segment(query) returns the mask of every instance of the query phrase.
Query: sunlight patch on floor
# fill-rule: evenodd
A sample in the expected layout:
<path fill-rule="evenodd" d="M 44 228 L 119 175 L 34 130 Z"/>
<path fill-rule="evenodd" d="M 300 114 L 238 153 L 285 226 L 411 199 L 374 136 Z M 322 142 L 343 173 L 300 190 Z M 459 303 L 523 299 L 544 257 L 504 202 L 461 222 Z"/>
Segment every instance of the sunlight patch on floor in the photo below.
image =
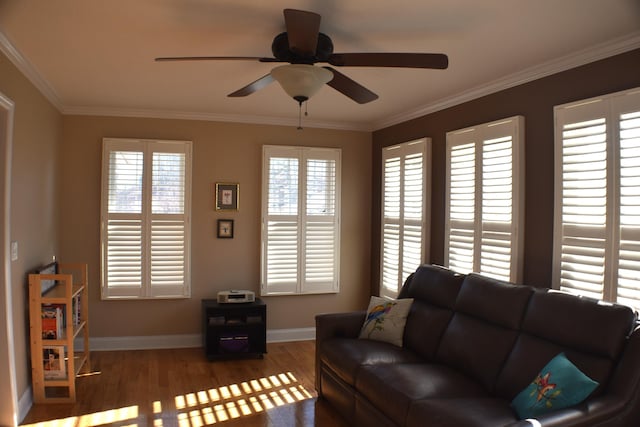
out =
<path fill-rule="evenodd" d="M 271 376 L 205 390 L 175 396 L 175 407 L 178 411 L 178 422 L 181 427 L 198 427 L 210 425 L 261 413 L 271 409 L 313 398 L 312 394 L 302 386 L 291 372 L 287 372 Z M 160 402 L 154 402 L 156 406 L 161 407 Z M 161 423 L 155 423 L 154 426 L 161 426 Z"/>
<path fill-rule="evenodd" d="M 83 415 L 25 425 L 22 427 L 87 427 L 109 425 L 140 427 L 150 425 L 157 427 L 177 426 L 184 427 L 203 427 L 258 414 L 280 407 L 313 398 L 312 394 L 300 383 L 290 371 L 266 377 L 228 385 L 176 395 L 171 402 L 158 400 L 146 403 L 153 413 L 145 412 L 137 405 L 114 409 Z M 143 401 L 139 405 L 146 405 Z M 152 424 L 147 423 L 152 420 Z"/>
<path fill-rule="evenodd" d="M 123 427 L 127 421 L 131 421 L 133 426 L 138 424 L 136 422 L 139 415 L 138 405 L 120 408 L 103 411 L 90 414 L 83 415 L 25 425 L 24 427 L 77 427 L 94 426 L 107 425 L 117 423 Z"/>

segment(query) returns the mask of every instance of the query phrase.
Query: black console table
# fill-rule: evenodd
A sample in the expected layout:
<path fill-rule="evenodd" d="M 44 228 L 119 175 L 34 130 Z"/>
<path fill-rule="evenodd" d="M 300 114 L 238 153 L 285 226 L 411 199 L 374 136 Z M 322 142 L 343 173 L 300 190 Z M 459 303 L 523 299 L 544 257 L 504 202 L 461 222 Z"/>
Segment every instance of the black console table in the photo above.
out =
<path fill-rule="evenodd" d="M 202 299 L 203 337 L 203 347 L 206 355 L 209 360 L 224 358 L 255 357 L 262 358 L 266 350 L 266 304 L 257 298 L 253 303 L 228 303 L 222 304 L 212 299 Z"/>

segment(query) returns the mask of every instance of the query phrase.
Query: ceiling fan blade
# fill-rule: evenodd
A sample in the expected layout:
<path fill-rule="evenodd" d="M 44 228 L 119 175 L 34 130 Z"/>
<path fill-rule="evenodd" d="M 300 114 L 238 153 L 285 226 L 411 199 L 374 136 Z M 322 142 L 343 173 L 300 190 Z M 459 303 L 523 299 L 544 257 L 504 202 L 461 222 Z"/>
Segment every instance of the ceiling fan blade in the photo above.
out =
<path fill-rule="evenodd" d="M 274 81 L 274 80 L 270 73 L 260 78 L 246 86 L 228 95 L 228 97 L 242 97 L 247 96 L 263 88 L 269 84 Z"/>
<path fill-rule="evenodd" d="M 352 66 L 375 67 L 388 67 L 421 68 L 444 69 L 448 68 L 448 58 L 446 54 L 426 53 L 344 53 L 340 54 L 332 54 L 329 58 L 327 62 L 335 66 Z"/>
<path fill-rule="evenodd" d="M 321 16 L 313 12 L 291 9 L 284 9 L 284 16 L 289 45 L 289 49 L 296 54 L 306 57 L 313 57 L 316 52 L 318 41 L 318 35 L 320 26 Z"/>
<path fill-rule="evenodd" d="M 364 104 L 378 99 L 378 95 L 372 92 L 366 88 L 345 75 L 330 67 L 323 67 L 333 72 L 334 78 L 326 84 L 331 87 L 360 104 Z"/>
<path fill-rule="evenodd" d="M 186 56 L 184 57 L 159 57 L 155 58 L 156 63 L 157 62 L 182 61 L 198 61 L 221 60 L 253 60 L 257 61 L 266 62 L 270 61 L 273 58 L 251 57 L 225 56 Z"/>

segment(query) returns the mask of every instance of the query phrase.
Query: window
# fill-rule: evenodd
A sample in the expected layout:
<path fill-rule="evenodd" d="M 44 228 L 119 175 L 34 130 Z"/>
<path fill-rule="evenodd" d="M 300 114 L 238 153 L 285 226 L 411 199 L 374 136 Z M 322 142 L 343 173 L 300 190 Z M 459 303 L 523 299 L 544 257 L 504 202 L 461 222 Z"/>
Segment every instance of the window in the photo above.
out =
<path fill-rule="evenodd" d="M 421 139 L 410 142 L 384 148 L 382 154 L 382 226 L 380 295 L 395 298 L 405 280 L 428 256 L 427 252 L 429 243 L 427 213 L 430 212 L 429 202 L 430 198 L 430 184 L 426 178 L 426 173 L 431 164 L 431 139 Z"/>
<path fill-rule="evenodd" d="M 340 199 L 341 153 L 339 149 L 306 148 L 298 147 L 263 146 L 262 242 L 262 252 L 261 291 L 263 295 L 329 293 L 339 291 Z"/>
<path fill-rule="evenodd" d="M 101 211 L 101 283 L 103 299 L 178 298 L 190 296 L 190 209 L 191 187 L 191 142 L 123 139 L 103 139 L 103 152 Z"/>
<path fill-rule="evenodd" d="M 633 90 L 555 107 L 555 203 L 553 287 L 578 294 L 628 305 L 640 310 L 640 88 Z"/>
<path fill-rule="evenodd" d="M 447 133 L 447 172 L 445 234 L 445 262 L 448 267 L 461 273 L 476 272 L 499 279 L 516 282 L 521 280 L 523 234 L 522 229 L 524 210 L 524 117 L 517 116 L 511 118 Z"/>

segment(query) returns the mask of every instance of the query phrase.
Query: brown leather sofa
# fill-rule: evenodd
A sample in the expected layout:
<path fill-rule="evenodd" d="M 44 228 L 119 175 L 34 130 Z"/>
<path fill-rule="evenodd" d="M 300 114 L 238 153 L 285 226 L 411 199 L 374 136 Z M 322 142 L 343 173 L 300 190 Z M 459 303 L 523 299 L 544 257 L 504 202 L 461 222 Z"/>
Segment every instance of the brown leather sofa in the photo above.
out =
<path fill-rule="evenodd" d="M 339 411 L 351 425 L 365 426 L 456 427 L 487 426 L 533 427 L 542 426 L 640 426 L 640 329 L 636 329 L 636 315 L 630 308 L 548 290 L 506 283 L 476 274 L 460 275 L 442 267 L 423 265 L 408 278 L 398 298 L 414 298 L 406 323 L 402 348 L 383 342 L 358 338 L 366 312 L 321 314 L 316 317 L 316 388 L 319 395 Z M 546 363 L 560 352 L 564 352 L 579 369 L 600 384 L 586 400 L 575 406 L 550 412 L 534 420 L 519 420 L 510 404 L 513 398 L 528 385 Z"/>

